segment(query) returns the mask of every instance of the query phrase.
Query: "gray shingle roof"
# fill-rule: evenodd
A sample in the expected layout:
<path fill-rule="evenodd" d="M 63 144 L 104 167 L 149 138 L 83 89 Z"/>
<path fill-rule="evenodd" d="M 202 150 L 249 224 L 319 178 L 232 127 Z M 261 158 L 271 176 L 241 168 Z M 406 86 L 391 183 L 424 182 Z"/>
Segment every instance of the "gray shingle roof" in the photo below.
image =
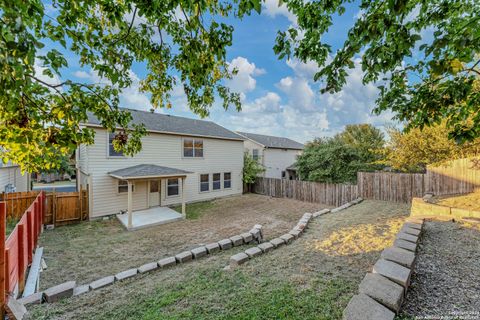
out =
<path fill-rule="evenodd" d="M 144 177 L 152 177 L 173 176 L 177 175 L 182 176 L 192 172 L 187 171 L 179 169 L 161 166 L 149 164 L 143 164 L 116 170 L 108 173 L 109 175 L 119 179 L 136 179 Z"/>
<path fill-rule="evenodd" d="M 244 140 L 244 138 L 237 134 L 211 121 L 193 119 L 156 113 L 151 112 L 131 109 L 122 108 L 120 109 L 130 111 L 133 119 L 131 123 L 138 124 L 144 124 L 148 132 L 149 131 L 155 131 L 176 134 L 197 136 L 218 138 L 225 139 Z M 99 120 L 90 112 L 88 115 L 88 124 L 97 125 L 101 124 Z"/>
<path fill-rule="evenodd" d="M 289 149 L 302 150 L 304 147 L 304 145 L 288 138 L 273 136 L 264 135 L 251 133 L 241 132 L 236 132 L 239 134 L 247 138 L 265 146 L 265 147 L 270 148 Z"/>

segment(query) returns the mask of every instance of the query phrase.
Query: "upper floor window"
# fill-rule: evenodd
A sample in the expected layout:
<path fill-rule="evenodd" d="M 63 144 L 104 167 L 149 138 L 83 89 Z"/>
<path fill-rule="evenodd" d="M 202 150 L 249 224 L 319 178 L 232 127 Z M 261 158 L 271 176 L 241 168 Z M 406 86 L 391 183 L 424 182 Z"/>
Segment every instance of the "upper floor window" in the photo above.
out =
<path fill-rule="evenodd" d="M 185 138 L 183 141 L 183 156 L 186 157 L 203 157 L 203 140 L 201 139 L 195 139 Z"/>
<path fill-rule="evenodd" d="M 123 152 L 119 152 L 114 149 L 113 142 L 115 138 L 115 133 L 109 133 L 108 148 L 108 156 L 111 157 L 121 157 L 123 156 Z"/>
<path fill-rule="evenodd" d="M 168 179 L 167 182 L 167 196 L 175 196 L 179 195 L 179 180 L 178 178 L 174 178 L 172 179 Z"/>
<path fill-rule="evenodd" d="M 253 149 L 252 152 L 252 157 L 254 160 L 258 160 L 259 158 L 259 150 L 257 149 Z"/>
<path fill-rule="evenodd" d="M 231 172 L 226 172 L 222 175 L 224 175 L 224 188 L 226 189 L 231 188 Z"/>
<path fill-rule="evenodd" d="M 219 173 L 214 173 L 212 179 L 213 183 L 212 188 L 213 190 L 217 190 L 221 189 L 221 174 Z"/>

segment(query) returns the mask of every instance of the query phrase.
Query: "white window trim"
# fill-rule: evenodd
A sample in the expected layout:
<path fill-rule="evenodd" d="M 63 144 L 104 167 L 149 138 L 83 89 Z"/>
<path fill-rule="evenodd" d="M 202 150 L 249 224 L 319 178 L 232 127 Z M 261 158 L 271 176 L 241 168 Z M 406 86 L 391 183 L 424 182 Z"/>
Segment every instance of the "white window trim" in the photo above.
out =
<path fill-rule="evenodd" d="M 106 134 L 106 156 L 107 154 L 106 158 L 109 159 L 121 159 L 126 158 L 125 155 L 111 156 L 110 153 L 110 133 L 112 132 L 107 131 Z"/>
<path fill-rule="evenodd" d="M 182 159 L 204 159 L 205 155 L 205 139 L 201 138 L 196 138 L 182 137 L 181 142 L 181 153 Z M 195 140 L 202 140 L 203 148 L 202 147 L 203 152 L 203 156 L 201 157 L 196 157 L 194 156 L 190 157 L 186 157 L 184 154 L 184 140 L 186 139 L 193 140 L 193 145 L 195 144 Z M 193 152 L 195 155 L 195 149 L 193 146 Z"/>
<path fill-rule="evenodd" d="M 166 198 L 170 199 L 171 198 L 176 198 L 181 196 L 181 192 L 183 192 L 183 190 L 181 190 L 181 187 L 180 178 L 169 178 L 165 179 L 165 194 Z M 177 181 L 178 193 L 175 195 L 169 195 L 168 193 L 168 189 L 169 185 L 168 184 L 168 180 L 175 180 L 173 179 L 177 179 Z"/>
<path fill-rule="evenodd" d="M 127 191 L 125 192 L 119 192 L 120 182 L 126 181 L 124 180 L 117 180 L 117 187 L 116 185 L 117 191 L 117 195 L 128 195 L 128 181 L 127 184 Z M 136 191 L 135 183 L 133 182 L 131 182 L 132 186 L 132 193 L 135 193 Z"/>
<path fill-rule="evenodd" d="M 232 172 L 230 171 L 228 172 L 223 172 L 221 176 L 222 183 L 222 187 L 224 190 L 228 190 L 232 189 Z M 225 185 L 225 181 L 224 176 L 225 178 L 225 173 L 230 173 L 230 187 L 226 188 Z"/>
<path fill-rule="evenodd" d="M 222 191 L 223 187 L 222 182 L 223 184 L 222 176 L 222 172 L 215 172 L 211 174 L 212 177 L 211 182 L 212 180 L 211 186 L 212 184 L 212 192 L 215 192 Z M 219 189 L 215 189 L 213 188 L 214 180 L 213 178 L 214 174 L 219 174 L 220 176 L 220 181 L 219 179 L 220 184 L 220 188 Z"/>
<path fill-rule="evenodd" d="M 208 193 L 212 191 L 211 184 L 212 179 L 210 177 L 210 173 L 200 173 L 198 177 L 199 177 L 198 184 L 198 189 L 199 193 Z M 207 175 L 208 177 L 208 183 L 209 189 L 205 191 L 202 191 L 201 188 L 201 176 L 203 175 Z"/>

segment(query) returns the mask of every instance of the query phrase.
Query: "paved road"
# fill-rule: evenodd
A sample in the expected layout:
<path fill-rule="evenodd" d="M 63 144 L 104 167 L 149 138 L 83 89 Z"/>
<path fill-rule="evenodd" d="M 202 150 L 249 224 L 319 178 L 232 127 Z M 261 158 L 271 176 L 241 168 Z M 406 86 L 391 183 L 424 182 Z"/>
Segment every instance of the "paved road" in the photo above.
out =
<path fill-rule="evenodd" d="M 33 190 L 42 190 L 48 192 L 53 191 L 54 188 L 56 192 L 73 192 L 77 191 L 75 185 L 68 185 L 66 186 L 51 186 L 34 187 Z"/>

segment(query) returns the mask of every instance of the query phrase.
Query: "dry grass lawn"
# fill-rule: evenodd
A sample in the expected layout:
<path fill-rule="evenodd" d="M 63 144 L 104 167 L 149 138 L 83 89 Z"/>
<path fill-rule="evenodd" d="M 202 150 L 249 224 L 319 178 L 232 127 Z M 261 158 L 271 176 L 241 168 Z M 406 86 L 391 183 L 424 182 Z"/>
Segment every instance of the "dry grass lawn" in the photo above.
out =
<path fill-rule="evenodd" d="M 203 244 L 229 237 L 250 230 L 256 223 L 263 224 L 266 237 L 272 237 L 286 232 L 303 213 L 317 211 L 325 207 L 324 205 L 309 203 L 288 199 L 278 199 L 252 194 L 248 194 L 204 203 L 187 205 L 187 213 L 192 219 L 130 232 L 125 231 L 116 219 L 95 221 L 60 227 L 42 234 L 39 245 L 45 248 L 44 255 L 48 268 L 41 275 L 41 288 L 46 288 L 70 280 L 75 280 L 81 284 L 150 262 L 154 259 L 160 259 Z"/>
<path fill-rule="evenodd" d="M 435 197 L 435 203 L 446 206 L 465 209 L 469 210 L 480 211 L 480 192 L 475 192 L 470 194 L 446 197 Z"/>
<path fill-rule="evenodd" d="M 408 205 L 376 201 L 365 201 L 358 205 L 337 213 L 324 215 L 314 220 L 301 238 L 288 245 L 254 259 L 234 270 L 224 270 L 230 256 L 245 249 L 241 247 L 209 256 L 186 264 L 136 277 L 84 295 L 68 299 L 61 302 L 30 307 L 31 319 L 256 319 L 341 319 L 343 309 L 356 291 L 361 280 L 378 258 L 381 250 L 391 244 L 401 222 L 409 212 Z M 222 217 L 214 211 L 204 213 L 199 219 L 207 219 L 203 227 L 209 226 L 208 232 L 219 234 L 224 228 L 229 232 L 244 228 L 244 223 L 249 226 L 256 222 L 260 222 L 267 226 L 266 238 L 270 239 L 292 227 L 298 218 L 312 204 L 255 196 L 247 196 L 249 201 L 243 210 L 234 209 L 238 213 L 230 219 L 214 222 Z M 104 274 L 111 273 L 114 264 L 125 264 L 124 259 L 129 259 L 129 255 L 119 254 L 108 267 L 103 267 Z M 253 212 L 246 209 L 251 206 L 263 207 L 263 213 L 249 214 L 250 218 L 246 223 L 240 212 Z M 174 230 L 186 230 L 179 225 L 168 228 Z M 151 260 L 159 258 L 157 252 L 152 252 Z M 237 199 L 228 199 L 233 202 L 242 201 Z M 157 246 L 169 245 L 165 242 Z M 171 251 L 159 248 L 155 250 Z M 69 258 L 60 258 L 65 262 Z M 94 267 L 92 259 L 89 264 Z"/>

